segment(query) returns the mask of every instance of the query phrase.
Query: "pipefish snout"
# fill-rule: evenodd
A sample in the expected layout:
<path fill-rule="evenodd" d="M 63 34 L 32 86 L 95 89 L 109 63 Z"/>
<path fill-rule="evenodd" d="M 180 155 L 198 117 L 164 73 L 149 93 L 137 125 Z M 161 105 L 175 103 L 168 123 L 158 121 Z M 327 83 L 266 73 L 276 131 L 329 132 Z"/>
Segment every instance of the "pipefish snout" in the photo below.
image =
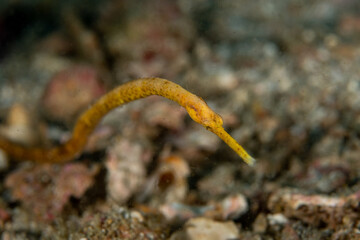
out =
<path fill-rule="evenodd" d="M 228 145 L 249 165 L 253 165 L 255 161 L 243 148 L 243 147 L 224 130 L 221 116 L 216 113 L 199 97 L 189 92 L 177 84 L 165 79 L 157 78 L 140 78 L 126 83 L 114 89 L 102 97 L 79 117 L 75 125 L 71 138 L 63 144 L 49 149 L 37 148 L 26 148 L 0 137 L 0 148 L 4 150 L 10 157 L 16 160 L 27 160 L 44 163 L 57 163 L 69 161 L 76 157 L 83 149 L 89 136 L 103 117 L 110 111 L 115 108 L 132 101 L 152 95 L 157 95 L 162 96 L 176 102 L 185 108 L 193 120 L 202 125 L 208 130 L 214 133 Z"/>

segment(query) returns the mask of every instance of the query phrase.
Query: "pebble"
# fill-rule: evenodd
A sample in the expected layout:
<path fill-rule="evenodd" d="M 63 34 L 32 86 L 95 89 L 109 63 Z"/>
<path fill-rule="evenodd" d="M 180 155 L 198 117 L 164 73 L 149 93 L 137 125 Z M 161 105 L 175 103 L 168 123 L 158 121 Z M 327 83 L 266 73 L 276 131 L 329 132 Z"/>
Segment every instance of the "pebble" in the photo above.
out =
<path fill-rule="evenodd" d="M 100 80 L 100 76 L 95 68 L 87 65 L 77 65 L 59 72 L 50 80 L 43 94 L 41 102 L 44 114 L 50 119 L 54 121 L 70 124 L 74 122 L 77 116 L 99 97 L 105 94 L 106 91 L 104 86 Z"/>
<path fill-rule="evenodd" d="M 29 146 L 36 144 L 39 140 L 38 133 L 34 123 L 29 112 L 23 105 L 19 104 L 14 104 L 10 109 L 5 124 L 0 126 L 0 134 L 5 137 L 13 141 Z"/>
<path fill-rule="evenodd" d="M 138 143 L 130 141 L 126 139 L 117 139 L 115 143 L 109 148 L 105 164 L 108 172 L 107 174 L 106 181 L 108 196 L 117 203 L 124 203 L 144 184 L 146 175 L 145 159 L 149 158 L 150 156 L 142 146 Z"/>
<path fill-rule="evenodd" d="M 239 231 L 235 224 L 231 221 L 225 222 L 221 222 L 206 218 L 201 217 L 197 218 L 193 218 L 186 222 L 183 229 L 173 234 L 170 238 L 170 240 L 222 240 L 237 239 L 239 236 Z"/>
<path fill-rule="evenodd" d="M 174 155 L 170 155 L 170 156 L 162 158 L 157 169 L 155 171 L 149 178 L 146 183 L 143 191 L 139 194 L 142 199 L 150 197 L 150 205 L 157 206 L 168 203 L 177 202 L 182 202 L 188 194 L 188 182 L 187 178 L 190 173 L 190 168 L 186 160 L 180 156 Z"/>
<path fill-rule="evenodd" d="M 265 214 L 261 213 L 256 217 L 256 218 L 253 224 L 253 230 L 258 233 L 265 233 L 268 226 L 268 222 L 266 217 Z"/>

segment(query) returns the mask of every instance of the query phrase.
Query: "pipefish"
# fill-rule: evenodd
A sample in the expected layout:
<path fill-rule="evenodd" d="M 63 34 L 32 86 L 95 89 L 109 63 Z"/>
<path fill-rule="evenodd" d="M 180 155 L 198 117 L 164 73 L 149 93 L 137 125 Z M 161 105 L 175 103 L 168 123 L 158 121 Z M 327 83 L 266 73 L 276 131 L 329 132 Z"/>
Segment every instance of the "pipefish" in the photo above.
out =
<path fill-rule="evenodd" d="M 222 118 L 209 107 L 203 99 L 187 91 L 179 85 L 165 79 L 157 78 L 141 78 L 123 84 L 104 95 L 87 110 L 81 114 L 77 121 L 73 130 L 71 138 L 63 144 L 48 149 L 38 148 L 27 148 L 3 138 L 0 138 L 0 148 L 6 152 L 10 158 L 21 161 L 26 160 L 42 163 L 61 163 L 69 161 L 75 158 L 83 150 L 88 138 L 100 121 L 107 113 L 115 108 L 132 101 L 154 95 L 162 96 L 176 102 L 186 109 L 191 118 L 196 122 L 202 125 L 208 130 L 214 133 L 228 145 L 249 165 L 253 165 L 255 161 L 243 148 L 241 145 L 224 130 Z"/>

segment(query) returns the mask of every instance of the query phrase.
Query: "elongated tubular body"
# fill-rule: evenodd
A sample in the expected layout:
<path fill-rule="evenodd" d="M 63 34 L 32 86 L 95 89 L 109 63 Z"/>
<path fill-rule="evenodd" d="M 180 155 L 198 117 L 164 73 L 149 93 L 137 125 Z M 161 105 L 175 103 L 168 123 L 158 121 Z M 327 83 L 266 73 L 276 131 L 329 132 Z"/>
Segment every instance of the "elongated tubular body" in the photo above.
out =
<path fill-rule="evenodd" d="M 63 144 L 49 149 L 37 148 L 27 148 L 0 137 L 0 148 L 4 150 L 10 157 L 16 160 L 28 160 L 43 163 L 59 163 L 69 161 L 76 157 L 83 149 L 89 136 L 101 120 L 107 113 L 115 108 L 132 101 L 152 95 L 157 95 L 162 96 L 176 102 L 187 110 L 191 118 L 195 121 L 203 125 L 207 130 L 211 131 L 217 135 L 235 151 L 244 161 L 250 165 L 254 164 L 254 159 L 222 128 L 223 123 L 221 117 L 212 110 L 208 106 L 202 99 L 184 89 L 179 85 L 165 79 L 157 78 L 143 78 L 128 82 L 114 89 L 102 97 L 80 116 L 75 125 L 71 138 Z"/>

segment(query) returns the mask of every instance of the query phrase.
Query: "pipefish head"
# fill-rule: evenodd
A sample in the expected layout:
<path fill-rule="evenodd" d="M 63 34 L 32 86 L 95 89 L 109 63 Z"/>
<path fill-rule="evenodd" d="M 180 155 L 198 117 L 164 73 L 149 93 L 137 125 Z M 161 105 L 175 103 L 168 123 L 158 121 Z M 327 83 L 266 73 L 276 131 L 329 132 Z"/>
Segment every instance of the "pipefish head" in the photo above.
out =
<path fill-rule="evenodd" d="M 201 99 L 193 103 L 186 105 L 186 109 L 192 119 L 196 122 L 204 126 L 208 130 L 214 133 L 224 141 L 228 145 L 249 165 L 253 165 L 255 161 L 243 148 L 239 143 L 226 132 L 222 126 L 223 122 L 221 116 L 216 113 Z"/>
<path fill-rule="evenodd" d="M 186 109 L 191 118 L 196 122 L 202 125 L 208 130 L 213 131 L 218 128 L 223 126 L 223 122 L 222 117 L 216 113 L 203 101 L 199 101 L 195 103 L 197 104 L 190 104 L 186 106 Z"/>

